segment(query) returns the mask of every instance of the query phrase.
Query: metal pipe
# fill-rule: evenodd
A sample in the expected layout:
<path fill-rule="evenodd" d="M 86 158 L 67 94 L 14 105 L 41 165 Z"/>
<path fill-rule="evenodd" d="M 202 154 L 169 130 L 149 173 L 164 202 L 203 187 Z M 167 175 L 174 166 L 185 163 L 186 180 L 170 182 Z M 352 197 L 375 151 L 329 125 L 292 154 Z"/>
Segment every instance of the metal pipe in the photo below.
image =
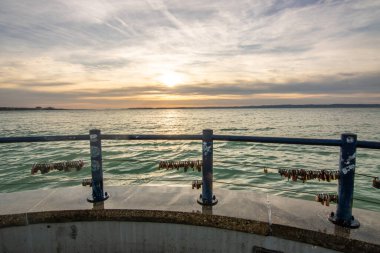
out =
<path fill-rule="evenodd" d="M 105 140 L 202 140 L 202 135 L 118 135 L 114 134 L 116 135 L 102 135 L 102 139 Z"/>
<path fill-rule="evenodd" d="M 317 139 L 297 138 L 275 137 L 269 137 L 247 136 L 239 136 L 219 135 L 214 135 L 212 140 L 225 141 L 232 141 L 247 142 L 270 143 L 292 144 L 307 145 L 312 145 L 335 146 L 340 146 L 341 144 L 341 140 L 323 139 Z"/>
<path fill-rule="evenodd" d="M 218 141 L 233 141 L 246 142 L 269 143 L 291 144 L 306 145 L 338 146 L 342 146 L 341 140 L 327 139 L 317 139 L 297 138 L 275 137 L 244 136 L 217 135 L 213 135 L 213 140 Z M 113 135 L 102 135 L 102 140 L 201 140 L 203 135 L 131 135 L 111 134 Z M 43 136 L 21 137 L 0 137 L 0 143 L 9 143 L 32 142 L 41 142 L 64 141 L 80 141 L 89 140 L 89 135 L 68 135 L 66 136 Z M 380 142 L 370 141 L 357 141 L 357 147 L 371 149 L 380 149 Z"/>
<path fill-rule="evenodd" d="M 352 215 L 353 200 L 354 186 L 354 182 L 356 163 L 356 157 L 357 135 L 349 133 L 343 133 L 341 137 L 342 144 L 340 153 L 339 174 L 338 197 L 338 203 L 336 213 L 337 214 L 331 213 L 329 220 L 335 224 L 345 227 L 354 228 L 358 228 L 360 224 Z"/>
<path fill-rule="evenodd" d="M 92 203 L 96 202 L 100 202 L 110 198 L 106 191 L 104 194 L 103 187 L 103 179 L 102 160 L 101 137 L 101 131 L 97 129 L 93 129 L 89 131 L 91 161 L 92 187 L 92 195 L 87 198 L 88 201 Z"/>
<path fill-rule="evenodd" d="M 0 143 L 10 143 L 31 142 L 43 142 L 62 141 L 82 141 L 86 140 L 86 141 L 90 140 L 88 135 L 68 135 L 66 136 L 42 136 L 22 137 L 0 137 Z"/>
<path fill-rule="evenodd" d="M 368 141 L 357 141 L 357 147 L 361 148 L 374 149 L 380 149 L 380 142 Z"/>

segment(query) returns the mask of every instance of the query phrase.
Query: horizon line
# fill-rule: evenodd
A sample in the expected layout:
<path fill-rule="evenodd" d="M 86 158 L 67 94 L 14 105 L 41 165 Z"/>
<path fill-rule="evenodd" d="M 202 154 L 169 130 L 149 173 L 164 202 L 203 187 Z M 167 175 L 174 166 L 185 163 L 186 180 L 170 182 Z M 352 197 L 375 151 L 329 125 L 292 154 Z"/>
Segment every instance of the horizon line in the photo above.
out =
<path fill-rule="evenodd" d="M 290 104 L 268 105 L 259 105 L 237 106 L 204 106 L 196 107 L 192 106 L 186 107 L 181 106 L 177 107 L 139 107 L 117 108 L 56 108 L 51 106 L 47 107 L 16 107 L 6 106 L 0 107 L 0 111 L 9 110 L 9 111 L 14 110 L 144 110 L 167 109 L 252 109 L 256 108 L 268 109 L 272 108 L 274 109 L 278 108 L 279 109 L 283 108 L 287 109 L 296 108 L 380 108 L 380 104 L 342 104 L 337 103 L 333 104 Z"/>

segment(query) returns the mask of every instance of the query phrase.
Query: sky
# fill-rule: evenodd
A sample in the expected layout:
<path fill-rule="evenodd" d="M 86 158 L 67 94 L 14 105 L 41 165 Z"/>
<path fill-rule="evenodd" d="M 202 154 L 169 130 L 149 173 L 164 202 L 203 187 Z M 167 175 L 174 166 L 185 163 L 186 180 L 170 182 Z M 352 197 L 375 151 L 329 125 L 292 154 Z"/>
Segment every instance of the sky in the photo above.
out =
<path fill-rule="evenodd" d="M 173 107 L 184 106 L 232 106 L 294 104 L 380 103 L 380 0 L 331 1 L 293 0 L 286 1 L 272 0 L 259 1 L 223 0 L 216 1 L 145 0 L 0 0 L 0 106 L 28 107 L 87 108 Z"/>

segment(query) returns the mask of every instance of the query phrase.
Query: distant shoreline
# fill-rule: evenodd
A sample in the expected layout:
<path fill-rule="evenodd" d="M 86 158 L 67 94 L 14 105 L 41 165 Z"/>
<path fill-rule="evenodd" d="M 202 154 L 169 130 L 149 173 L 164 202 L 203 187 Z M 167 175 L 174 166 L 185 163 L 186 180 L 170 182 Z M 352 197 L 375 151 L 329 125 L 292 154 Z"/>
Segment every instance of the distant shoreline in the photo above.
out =
<path fill-rule="evenodd" d="M 48 107 L 0 107 L 0 111 L 40 111 L 63 110 L 144 110 L 177 109 L 278 109 L 285 108 L 283 109 L 312 108 L 380 108 L 380 104 L 304 104 L 300 105 L 288 104 L 284 104 L 282 105 L 270 105 L 248 106 L 223 106 L 215 107 L 217 106 L 194 107 L 141 107 L 125 108 L 103 109 L 71 109 Z"/>
<path fill-rule="evenodd" d="M 29 111 L 33 111 L 50 110 L 68 110 L 66 109 L 50 107 L 35 107 L 31 108 L 27 107 L 0 107 L 0 111 L 22 111 L 26 110 Z"/>
<path fill-rule="evenodd" d="M 207 107 L 156 107 L 158 108 L 152 107 L 144 107 L 128 108 L 124 108 L 127 109 L 131 110 L 154 109 L 271 109 L 271 108 L 275 109 L 279 109 L 283 108 L 287 109 L 296 108 L 380 108 L 380 104 L 309 104 L 297 105 L 289 104 L 286 104 L 282 105 L 270 105 L 248 106 L 225 106 L 211 107 L 213 106 Z"/>

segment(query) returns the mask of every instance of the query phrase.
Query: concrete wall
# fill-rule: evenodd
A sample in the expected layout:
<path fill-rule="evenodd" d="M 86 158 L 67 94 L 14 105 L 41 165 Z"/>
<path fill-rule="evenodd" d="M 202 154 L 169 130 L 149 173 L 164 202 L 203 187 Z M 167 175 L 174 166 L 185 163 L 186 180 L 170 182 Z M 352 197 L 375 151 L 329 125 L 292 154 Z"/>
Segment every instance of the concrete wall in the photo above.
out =
<path fill-rule="evenodd" d="M 0 252 L 28 252 L 32 253 L 55 252 L 192 252 L 255 252 L 253 247 L 257 246 L 282 252 L 306 252 L 337 252 L 319 247 L 269 236 L 262 236 L 228 230 L 207 227 L 162 223 L 134 222 L 116 222 L 110 221 L 98 222 L 76 222 L 45 224 L 38 224 L 0 229 Z M 258 253 L 265 251 L 256 251 Z"/>

